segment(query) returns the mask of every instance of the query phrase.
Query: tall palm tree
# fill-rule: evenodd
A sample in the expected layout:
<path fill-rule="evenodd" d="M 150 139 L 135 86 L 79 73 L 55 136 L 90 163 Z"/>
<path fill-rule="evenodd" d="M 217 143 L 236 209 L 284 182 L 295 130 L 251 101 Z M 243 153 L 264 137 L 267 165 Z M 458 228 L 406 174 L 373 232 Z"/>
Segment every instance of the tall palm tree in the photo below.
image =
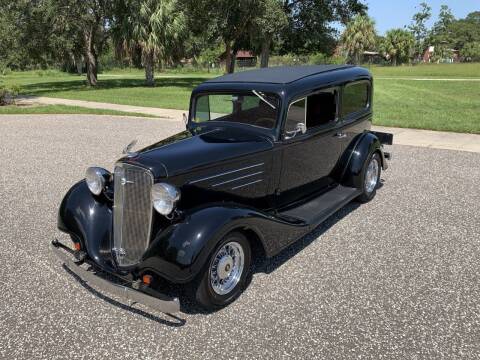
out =
<path fill-rule="evenodd" d="M 390 57 L 392 65 L 396 66 L 400 62 L 408 61 L 413 55 L 414 48 L 415 44 L 415 38 L 412 33 L 403 29 L 399 28 L 387 31 L 385 37 L 381 46 L 382 51 Z"/>
<path fill-rule="evenodd" d="M 136 46 L 140 46 L 142 53 L 142 63 L 145 70 L 145 78 L 147 86 L 155 86 L 154 71 L 156 62 L 165 63 L 171 59 L 171 55 L 182 40 L 185 30 L 185 18 L 183 14 L 179 9 L 177 0 L 127 0 L 123 2 L 121 12 L 121 19 L 116 29 L 116 42 L 124 43 L 128 49 Z"/>
<path fill-rule="evenodd" d="M 357 15 L 348 23 L 341 37 L 342 44 L 345 50 L 347 51 L 349 59 L 356 64 L 360 63 L 363 54 L 365 50 L 372 49 L 375 47 L 376 34 L 374 21 L 366 15 Z"/>

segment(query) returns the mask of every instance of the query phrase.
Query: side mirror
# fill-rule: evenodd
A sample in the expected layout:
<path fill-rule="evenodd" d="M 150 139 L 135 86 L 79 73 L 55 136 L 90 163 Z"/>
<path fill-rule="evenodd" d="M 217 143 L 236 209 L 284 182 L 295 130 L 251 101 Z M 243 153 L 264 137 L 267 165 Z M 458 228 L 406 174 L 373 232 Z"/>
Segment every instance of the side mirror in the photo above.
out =
<path fill-rule="evenodd" d="M 295 130 L 291 131 L 287 131 L 286 134 L 285 139 L 287 140 L 292 138 L 296 136 L 298 133 L 305 134 L 306 130 L 306 125 L 303 123 L 297 123 Z"/>
<path fill-rule="evenodd" d="M 183 114 L 183 121 L 186 126 L 188 122 L 188 118 L 186 114 L 184 112 Z"/>

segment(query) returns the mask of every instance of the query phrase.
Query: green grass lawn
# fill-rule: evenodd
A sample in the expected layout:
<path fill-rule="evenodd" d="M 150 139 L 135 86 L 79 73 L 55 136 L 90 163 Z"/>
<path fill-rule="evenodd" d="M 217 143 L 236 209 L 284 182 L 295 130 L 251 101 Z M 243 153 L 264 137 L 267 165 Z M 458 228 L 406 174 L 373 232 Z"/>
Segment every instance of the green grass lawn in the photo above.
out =
<path fill-rule="evenodd" d="M 480 78 L 480 63 L 474 64 L 431 64 L 411 66 L 387 67 L 370 67 L 375 78 L 374 113 L 374 123 L 378 125 L 461 132 L 480 133 L 480 81 L 420 81 L 404 79 L 409 77 L 422 78 Z M 100 74 L 97 88 L 87 87 L 84 77 L 66 74 L 56 71 L 12 73 L 6 76 L 0 77 L 0 83 L 21 85 L 23 93 L 34 95 L 153 107 L 180 109 L 187 109 L 192 88 L 209 78 L 218 75 L 198 72 L 187 74 L 175 72 L 157 74 L 157 86 L 153 88 L 144 87 L 143 71 L 126 69 Z M 52 113 L 63 109 L 51 108 Z"/>
<path fill-rule="evenodd" d="M 454 64 L 429 64 L 407 65 L 394 67 L 390 66 L 367 66 L 375 77 L 413 77 L 426 78 L 430 77 L 443 78 L 480 78 L 480 63 L 456 63 Z"/>
<path fill-rule="evenodd" d="M 20 106 L 11 105 L 7 106 L 0 106 L 0 115 L 5 114 L 86 114 L 107 115 L 128 116 L 151 117 L 150 115 L 135 113 L 125 112 L 112 110 L 102 109 L 93 109 L 81 107 L 74 106 L 58 105 L 50 105 L 28 106 Z"/>

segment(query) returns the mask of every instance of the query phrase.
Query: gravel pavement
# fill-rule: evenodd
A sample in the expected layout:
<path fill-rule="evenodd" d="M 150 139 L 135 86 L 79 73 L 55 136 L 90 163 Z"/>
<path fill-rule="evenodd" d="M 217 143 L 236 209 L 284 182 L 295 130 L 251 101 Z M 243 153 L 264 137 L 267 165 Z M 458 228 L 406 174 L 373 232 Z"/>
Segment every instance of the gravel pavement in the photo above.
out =
<path fill-rule="evenodd" d="M 256 272 L 247 291 L 232 305 L 214 314 L 180 313 L 176 318 L 139 307 L 133 310 L 84 286 L 62 268 L 47 246 L 53 237 L 67 238 L 56 230 L 56 211 L 63 196 L 70 186 L 82 177 L 87 166 L 98 165 L 111 169 L 125 144 L 138 137 L 140 147 L 181 130 L 181 123 L 151 119 L 82 115 L 0 116 L 0 359 L 108 359 L 227 358 L 258 359 L 302 358 L 471 359 L 480 358 L 480 154 L 402 146 L 393 146 L 394 158 L 374 201 L 364 205 L 348 205 L 310 234 L 276 257 L 256 264 Z"/>

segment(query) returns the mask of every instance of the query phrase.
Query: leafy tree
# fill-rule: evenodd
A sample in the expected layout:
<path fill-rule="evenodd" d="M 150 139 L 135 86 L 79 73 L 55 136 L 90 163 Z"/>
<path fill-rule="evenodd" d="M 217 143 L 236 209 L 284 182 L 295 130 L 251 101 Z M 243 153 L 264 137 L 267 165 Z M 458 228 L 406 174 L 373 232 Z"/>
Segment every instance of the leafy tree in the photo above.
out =
<path fill-rule="evenodd" d="M 368 8 L 361 0 L 340 0 L 330 1 L 308 0 L 283 0 L 285 12 L 288 18 L 288 25 L 282 33 L 282 40 L 281 53 L 285 54 L 290 53 L 295 53 L 300 55 L 319 52 L 331 55 L 336 45 L 337 30 L 332 25 L 333 22 L 338 22 L 345 25 L 356 15 L 365 15 Z"/>
<path fill-rule="evenodd" d="M 190 28 L 197 34 L 205 33 L 211 40 L 221 39 L 225 47 L 226 66 L 225 70 L 228 74 L 234 71 L 235 60 L 234 51 L 239 47 L 239 43 L 243 42 L 252 29 L 255 19 L 260 12 L 262 0 L 245 0 L 241 1 L 221 0 L 181 0 L 188 14 Z"/>
<path fill-rule="evenodd" d="M 467 61 L 480 61 L 480 42 L 472 42 L 464 45 L 460 52 L 460 55 Z"/>
<path fill-rule="evenodd" d="M 341 37 L 342 45 L 346 51 L 350 60 L 351 61 L 356 64 L 360 64 L 364 51 L 366 50 L 374 48 L 376 37 L 375 26 L 374 21 L 365 15 L 357 15 L 352 21 L 348 23 L 346 28 Z"/>
<path fill-rule="evenodd" d="M 264 0 L 261 4 L 260 9 L 260 13 L 254 20 L 252 30 L 253 43 L 259 43 L 261 51 L 261 67 L 268 67 L 270 50 L 274 36 L 276 35 L 284 28 L 288 25 L 287 18 L 281 3 L 279 0 Z"/>
<path fill-rule="evenodd" d="M 460 19 L 455 21 L 449 25 L 449 30 L 450 30 L 453 42 L 453 47 L 460 50 L 467 44 L 470 44 L 476 42 L 480 42 L 480 11 L 476 11 L 478 12 L 473 12 L 467 15 L 466 19 Z"/>
<path fill-rule="evenodd" d="M 71 41 L 70 49 L 74 52 L 82 52 L 86 63 L 87 73 L 87 80 L 90 86 L 95 86 L 97 83 L 98 67 L 98 58 L 106 48 L 107 41 L 110 35 L 109 25 L 112 19 L 113 0 L 84 0 L 79 2 L 74 0 L 48 0 L 47 16 L 52 28 L 52 34 L 60 39 L 64 39 L 66 35 Z"/>
<path fill-rule="evenodd" d="M 395 66 L 400 63 L 408 61 L 411 56 L 414 49 L 415 39 L 411 32 L 403 29 L 394 29 L 387 31 L 381 47 L 382 51 L 389 56 L 393 65 Z"/>
<path fill-rule="evenodd" d="M 426 21 L 430 20 L 431 14 L 431 7 L 425 2 L 420 3 L 420 8 L 419 12 L 415 13 L 413 16 L 411 25 L 409 25 L 409 29 L 415 37 L 415 56 L 417 59 L 421 57 L 426 46 L 425 41 L 428 35 L 428 30 L 426 26 Z"/>
<path fill-rule="evenodd" d="M 442 5 L 440 11 L 438 19 L 435 23 L 431 32 L 431 37 L 433 45 L 446 44 L 452 46 L 453 40 L 451 30 L 450 28 L 453 23 L 455 19 L 450 9 L 447 5 Z"/>

